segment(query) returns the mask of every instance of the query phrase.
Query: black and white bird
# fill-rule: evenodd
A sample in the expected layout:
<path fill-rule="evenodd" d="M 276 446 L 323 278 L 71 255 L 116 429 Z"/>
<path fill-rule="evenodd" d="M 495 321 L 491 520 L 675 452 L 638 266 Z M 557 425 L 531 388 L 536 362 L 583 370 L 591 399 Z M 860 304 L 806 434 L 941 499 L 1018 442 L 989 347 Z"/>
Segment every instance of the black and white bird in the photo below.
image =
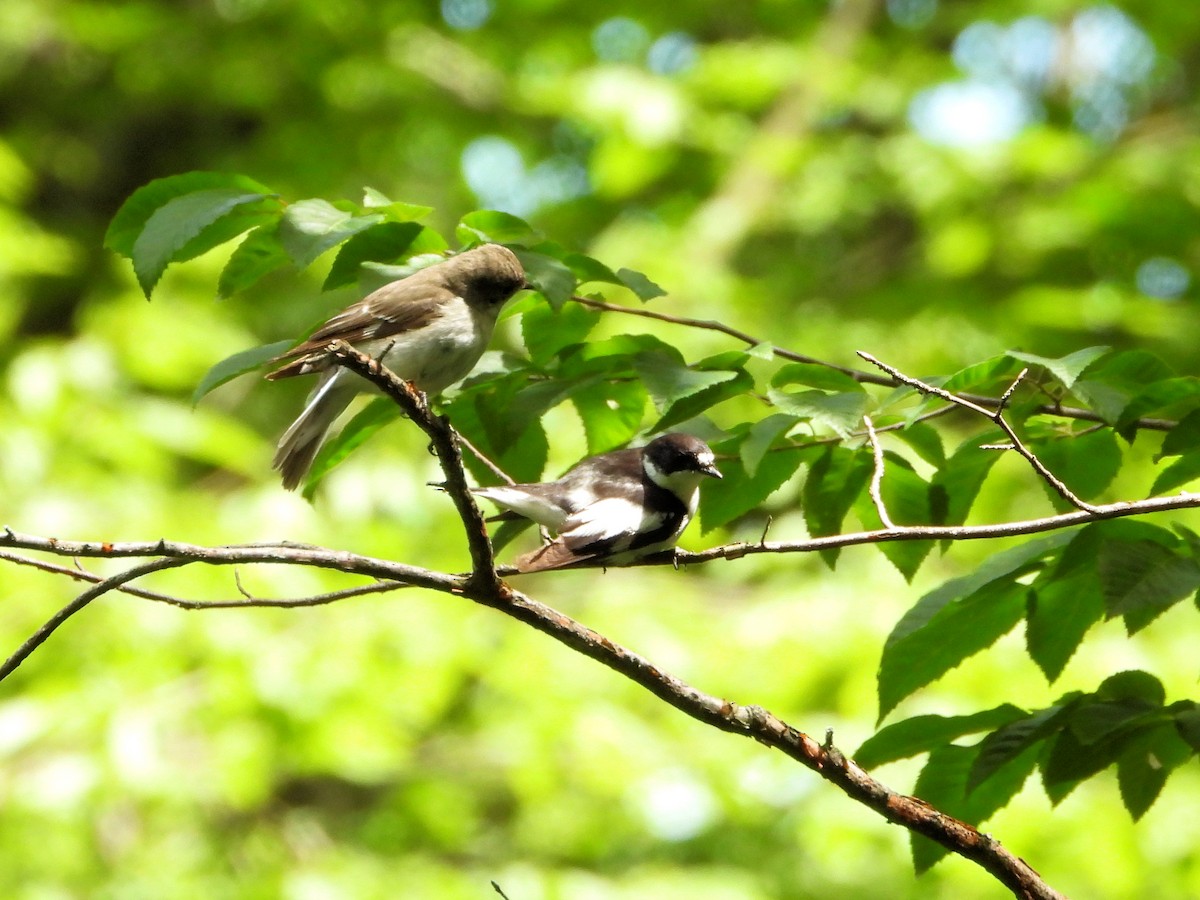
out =
<path fill-rule="evenodd" d="M 497 244 L 488 244 L 460 254 L 381 287 L 329 319 L 307 339 L 272 361 L 286 363 L 265 377 L 272 380 L 317 372 L 321 374 L 300 415 L 280 438 L 272 466 L 280 471 L 285 488 L 295 489 L 307 473 L 328 430 L 358 392 L 368 389 L 368 382 L 331 361 L 326 350 L 331 341 L 341 339 L 369 355 L 428 395 L 436 394 L 467 375 L 485 352 L 502 305 L 527 284 L 523 266 L 511 250 Z"/>
<path fill-rule="evenodd" d="M 557 537 L 537 550 L 518 558 L 516 565 L 522 573 L 569 566 L 588 561 L 619 564 L 674 546 L 696 510 L 700 483 L 704 477 L 722 478 L 712 451 L 702 440 L 680 432 L 659 436 L 644 447 L 601 454 L 582 461 L 556 481 L 477 488 L 475 494 L 550 529 Z"/>

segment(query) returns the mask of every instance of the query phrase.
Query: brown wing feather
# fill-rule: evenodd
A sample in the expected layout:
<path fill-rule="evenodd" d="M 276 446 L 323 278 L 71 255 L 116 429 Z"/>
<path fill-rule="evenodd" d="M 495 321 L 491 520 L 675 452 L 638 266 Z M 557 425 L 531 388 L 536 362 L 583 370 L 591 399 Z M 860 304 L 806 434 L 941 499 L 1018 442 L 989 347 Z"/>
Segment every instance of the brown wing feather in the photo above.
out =
<path fill-rule="evenodd" d="M 561 568 L 566 568 L 598 558 L 596 553 L 580 554 L 571 549 L 561 538 L 557 538 L 537 549 L 525 554 L 514 561 L 519 573 L 528 573 Z"/>
<path fill-rule="evenodd" d="M 323 353 L 330 340 L 340 339 L 355 344 L 370 340 L 381 340 L 427 325 L 439 315 L 444 303 L 454 298 L 454 294 L 444 286 L 434 283 L 432 279 L 418 279 L 425 270 L 410 277 L 384 286 L 332 317 L 304 341 L 277 357 L 272 362 L 292 361 L 265 376 L 271 381 L 313 371 L 311 355 Z"/>

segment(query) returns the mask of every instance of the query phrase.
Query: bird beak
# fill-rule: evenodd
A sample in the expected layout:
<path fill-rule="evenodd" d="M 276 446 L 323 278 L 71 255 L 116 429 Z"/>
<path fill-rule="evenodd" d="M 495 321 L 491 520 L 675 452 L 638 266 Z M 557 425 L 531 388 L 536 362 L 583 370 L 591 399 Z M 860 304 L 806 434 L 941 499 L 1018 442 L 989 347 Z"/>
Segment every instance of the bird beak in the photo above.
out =
<path fill-rule="evenodd" d="M 709 463 L 702 467 L 699 471 L 706 475 L 713 477 L 717 479 L 722 479 L 723 475 L 715 465 L 715 463 Z"/>

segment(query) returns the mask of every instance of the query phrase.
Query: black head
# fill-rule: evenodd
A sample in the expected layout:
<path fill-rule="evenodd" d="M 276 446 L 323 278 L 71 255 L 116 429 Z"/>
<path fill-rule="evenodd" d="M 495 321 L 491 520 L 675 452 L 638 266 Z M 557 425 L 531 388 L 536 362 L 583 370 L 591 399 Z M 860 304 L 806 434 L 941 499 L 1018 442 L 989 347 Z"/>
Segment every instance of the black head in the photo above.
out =
<path fill-rule="evenodd" d="M 647 444 L 643 451 L 643 461 L 648 473 L 652 479 L 657 481 L 656 474 L 667 477 L 683 473 L 696 473 L 721 479 L 722 475 L 715 465 L 713 452 L 704 441 L 685 433 L 671 433 L 659 437 Z"/>
<path fill-rule="evenodd" d="M 471 303 L 483 306 L 500 306 L 517 292 L 528 285 L 522 264 L 512 251 L 498 244 L 486 244 L 451 258 L 441 265 L 445 267 L 447 280 L 452 288 Z"/>

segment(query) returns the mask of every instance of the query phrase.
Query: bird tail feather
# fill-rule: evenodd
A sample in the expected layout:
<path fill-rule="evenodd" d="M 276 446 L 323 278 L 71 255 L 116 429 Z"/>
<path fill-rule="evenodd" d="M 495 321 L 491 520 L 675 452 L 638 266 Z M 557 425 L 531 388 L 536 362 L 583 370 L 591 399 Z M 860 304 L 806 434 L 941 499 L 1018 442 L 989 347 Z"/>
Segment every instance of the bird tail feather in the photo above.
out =
<path fill-rule="evenodd" d="M 284 488 L 294 490 L 305 477 L 332 424 L 344 410 L 355 394 L 353 387 L 344 384 L 342 378 L 343 372 L 339 371 L 321 382 L 310 395 L 304 409 L 279 440 L 272 466 L 280 471 Z"/>

